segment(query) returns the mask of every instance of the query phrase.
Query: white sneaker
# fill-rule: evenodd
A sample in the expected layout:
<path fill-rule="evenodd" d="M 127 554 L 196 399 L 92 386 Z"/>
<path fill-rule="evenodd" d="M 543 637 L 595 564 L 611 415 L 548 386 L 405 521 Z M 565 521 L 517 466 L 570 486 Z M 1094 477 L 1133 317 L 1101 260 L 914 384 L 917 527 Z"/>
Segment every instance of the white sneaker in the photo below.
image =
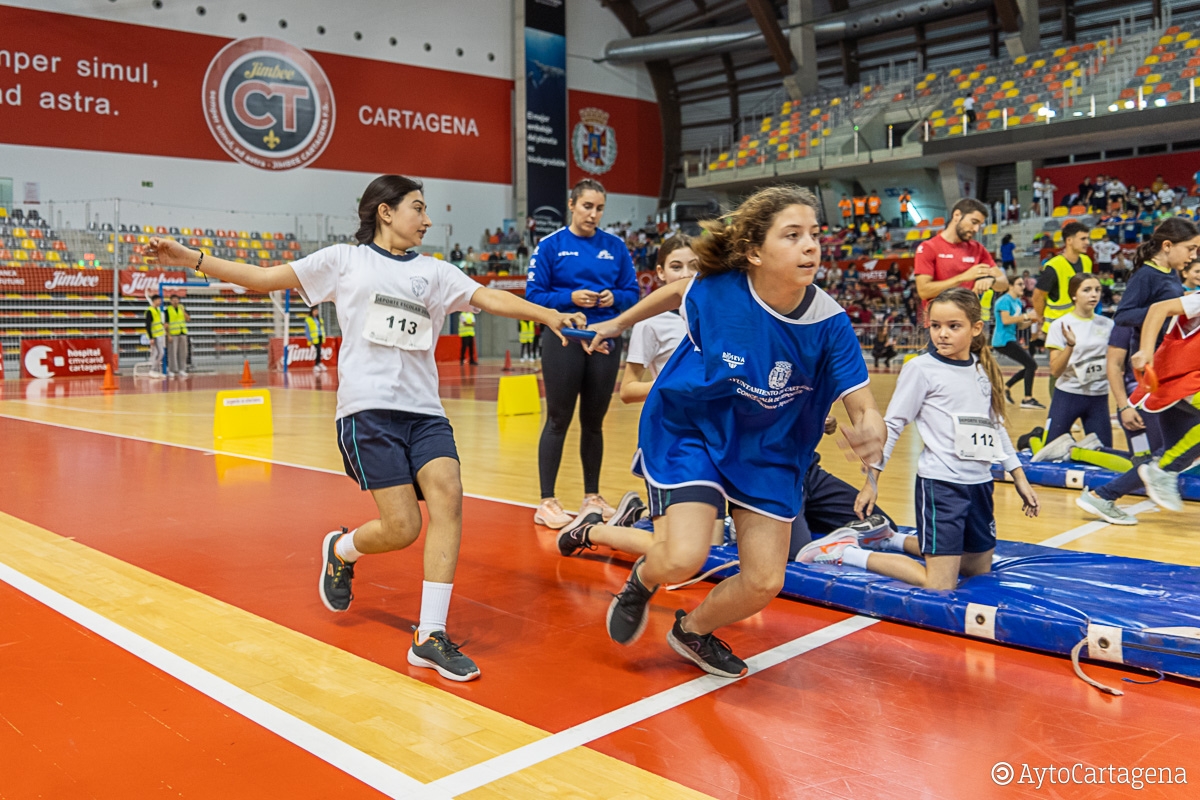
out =
<path fill-rule="evenodd" d="M 848 528 L 843 528 L 835 531 L 804 546 L 797 554 L 794 560 L 799 563 L 812 564 L 816 563 L 841 564 L 845 548 L 858 545 L 858 532 Z"/>
<path fill-rule="evenodd" d="M 1147 494 L 1154 503 L 1171 511 L 1183 511 L 1183 505 L 1178 486 L 1178 474 L 1163 470 L 1154 463 L 1143 463 L 1138 468 L 1138 474 L 1144 483 Z"/>
<path fill-rule="evenodd" d="M 583 500 L 580 513 L 582 514 L 586 513 L 590 507 L 601 512 L 606 522 L 611 519 L 617 510 L 607 502 L 601 495 L 597 493 L 598 494 L 586 495 Z"/>
<path fill-rule="evenodd" d="M 1031 462 L 1035 463 L 1064 461 L 1069 457 L 1071 448 L 1076 446 L 1076 442 L 1070 433 L 1066 433 L 1046 444 L 1031 458 Z"/>
<path fill-rule="evenodd" d="M 884 549 L 884 544 L 889 541 L 894 532 L 884 516 L 880 514 L 873 514 L 863 519 L 849 523 L 845 528 L 858 533 L 858 546 L 864 549 L 869 549 L 879 551 Z"/>
<path fill-rule="evenodd" d="M 1116 506 L 1115 502 L 1102 498 L 1088 489 L 1084 489 L 1082 493 L 1075 498 L 1076 505 L 1087 513 L 1094 515 L 1112 524 L 1130 526 L 1138 524 L 1137 518 Z"/>
<path fill-rule="evenodd" d="M 534 518 L 535 524 L 542 525 L 556 530 L 564 527 L 572 520 L 571 516 L 565 512 L 556 498 L 545 498 L 541 503 L 535 513 Z"/>

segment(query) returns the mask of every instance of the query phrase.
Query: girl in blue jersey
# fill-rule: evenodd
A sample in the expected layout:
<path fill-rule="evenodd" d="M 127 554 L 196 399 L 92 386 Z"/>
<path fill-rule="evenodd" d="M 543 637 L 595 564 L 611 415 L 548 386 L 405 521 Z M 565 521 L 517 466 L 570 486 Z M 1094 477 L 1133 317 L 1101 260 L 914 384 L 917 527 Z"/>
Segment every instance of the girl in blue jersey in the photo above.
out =
<path fill-rule="evenodd" d="M 609 320 L 638 301 L 640 292 L 629 251 L 621 239 L 598 228 L 604 213 L 606 197 L 603 185 L 587 178 L 572 188 L 569 204 L 572 222 L 541 240 L 530 259 L 525 298 L 531 302 L 567 313 L 584 312 L 590 324 Z M 542 503 L 535 513 L 534 522 L 559 530 L 571 520 L 556 497 L 556 482 L 565 439 L 578 400 L 580 411 L 580 453 L 583 467 L 584 495 L 581 512 L 599 508 L 607 520 L 615 510 L 599 495 L 599 480 L 604 448 L 602 425 L 610 403 L 620 364 L 620 344 L 610 353 L 589 358 L 581 346 L 558 347 L 556 342 L 543 342 L 543 376 L 548 417 L 539 442 L 538 456 Z M 557 335 L 548 331 L 543 337 Z"/>
<path fill-rule="evenodd" d="M 733 506 L 741 566 L 739 574 L 718 584 L 692 613 L 679 612 L 666 640 L 674 650 L 711 674 L 734 678 L 745 674 L 746 666 L 713 631 L 751 616 L 765 607 L 781 588 L 788 559 L 791 522 L 801 509 L 803 480 L 833 401 L 842 400 L 852 423 L 844 433 L 854 452 L 868 464 L 879 461 L 885 436 L 883 422 L 868 388 L 869 380 L 858 340 L 843 309 L 812 282 L 820 260 L 818 202 L 811 192 L 791 185 L 759 189 L 723 222 L 704 222 L 707 233 L 692 242 L 701 271 L 697 278 L 665 286 L 614 320 L 594 325 L 596 347 L 640 320 L 680 307 L 689 335 L 654 382 L 641 417 L 634 472 L 647 482 L 656 533 L 654 546 L 636 562 L 624 588 L 608 608 L 607 625 L 610 638 L 624 646 L 633 643 L 645 629 L 649 601 L 660 584 L 685 580 L 698 572 L 708 553 L 712 526 L 728 500 Z"/>

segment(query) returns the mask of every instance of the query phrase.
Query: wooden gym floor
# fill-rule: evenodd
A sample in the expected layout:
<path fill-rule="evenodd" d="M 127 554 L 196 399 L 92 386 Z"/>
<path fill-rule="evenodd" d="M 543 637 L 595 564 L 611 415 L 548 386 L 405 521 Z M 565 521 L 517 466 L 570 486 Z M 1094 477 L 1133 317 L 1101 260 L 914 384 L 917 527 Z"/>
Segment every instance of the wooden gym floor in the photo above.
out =
<path fill-rule="evenodd" d="M 645 637 L 628 650 L 609 643 L 602 628 L 605 608 L 629 570 L 623 556 L 559 557 L 552 533 L 532 525 L 539 416 L 496 418 L 498 367 L 443 366 L 443 396 L 460 448 L 465 489 L 464 542 L 449 628 L 484 671 L 481 680 L 461 686 L 407 665 L 404 656 L 420 595 L 420 547 L 362 561 L 350 612 L 329 614 L 316 596 L 322 536 L 339 525 L 355 526 L 372 515 L 372 501 L 343 475 L 333 435 L 336 378 L 257 376 L 273 388 L 276 436 L 213 448 L 212 407 L 217 388 L 236 388 L 236 376 L 199 376 L 183 381 L 122 380 L 120 392 L 106 396 L 92 379 L 0 383 L 0 798 L 226 798 L 425 797 L 716 798 L 1111 797 L 1130 787 L 995 784 L 992 765 L 1180 767 L 1200 781 L 1200 692 L 1185 681 L 1122 685 L 1125 697 L 1105 697 L 1075 678 L 1066 660 L 855 616 L 784 599 L 722 634 L 755 671 L 738 683 L 707 677 L 675 656 L 662 642 L 676 607 L 693 607 L 706 588 L 657 595 Z M 1200 566 L 1200 508 L 1166 514 L 1134 499 L 1142 524 L 1122 529 L 1085 518 L 1068 491 L 1041 489 L 1042 517 L 1026 521 L 1011 485 L 996 486 L 1000 537 Z M 615 401 L 608 417 L 602 491 L 612 500 L 640 485 L 629 473 L 639 409 Z M 911 477 L 920 441 L 907 432 L 881 482 L 881 505 L 901 523 L 912 523 Z M 574 432 L 565 451 L 559 494 L 568 507 L 580 501 L 581 477 Z M 857 471 L 828 439 L 820 446 L 826 469 L 856 484 Z M 1191 797 L 1188 785 L 1145 786 L 1139 797 Z M 1014 436 L 1042 422 L 1037 412 L 1016 410 L 1010 426 Z M 872 386 L 883 409 L 895 374 L 874 374 Z M 1089 665 L 1108 684 L 1131 673 Z"/>

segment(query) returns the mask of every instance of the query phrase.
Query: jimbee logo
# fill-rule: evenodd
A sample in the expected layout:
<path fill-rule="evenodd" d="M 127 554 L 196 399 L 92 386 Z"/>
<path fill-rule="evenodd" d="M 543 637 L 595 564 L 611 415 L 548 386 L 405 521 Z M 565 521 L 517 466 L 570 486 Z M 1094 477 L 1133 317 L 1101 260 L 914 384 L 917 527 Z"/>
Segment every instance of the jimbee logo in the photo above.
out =
<path fill-rule="evenodd" d="M 205 117 L 211 132 L 225 151 L 236 160 L 261 169 L 276 171 L 304 167 L 322 154 L 331 137 L 335 121 L 335 105 L 330 83 L 319 65 L 304 51 L 284 41 L 266 37 L 255 37 L 233 41 L 224 47 L 209 64 L 203 84 L 203 101 Z"/>

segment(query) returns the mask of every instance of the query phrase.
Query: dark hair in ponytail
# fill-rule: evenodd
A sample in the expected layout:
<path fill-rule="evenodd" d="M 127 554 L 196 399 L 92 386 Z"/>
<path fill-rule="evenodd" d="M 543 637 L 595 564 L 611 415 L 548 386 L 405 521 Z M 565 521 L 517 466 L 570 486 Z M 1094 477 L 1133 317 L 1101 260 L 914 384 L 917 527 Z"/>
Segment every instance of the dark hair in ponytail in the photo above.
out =
<path fill-rule="evenodd" d="M 1139 245 L 1134 258 L 1134 272 L 1160 252 L 1164 243 L 1169 242 L 1176 244 L 1187 241 L 1200 235 L 1200 231 L 1194 222 L 1183 217 L 1175 216 L 1166 219 L 1155 228 L 1150 240 Z"/>
<path fill-rule="evenodd" d="M 570 191 L 569 200 L 572 205 L 585 191 L 592 190 L 606 196 L 607 192 L 603 185 L 597 180 L 589 178 L 584 178 L 574 185 Z"/>
<path fill-rule="evenodd" d="M 358 207 L 359 227 L 353 237 L 361 244 L 367 244 L 373 241 L 378 225 L 378 206 L 384 204 L 393 209 L 397 208 L 405 196 L 413 192 L 423 190 L 423 184 L 417 180 L 397 175 L 381 175 L 372 181 L 365 190 Z"/>
<path fill-rule="evenodd" d="M 1005 418 L 1006 404 L 1004 378 L 990 346 L 990 335 L 985 324 L 980 334 L 972 338 L 970 352 L 978 356 L 980 363 L 991 384 L 991 408 L 997 420 L 1003 422 Z M 972 290 L 962 287 L 954 287 L 941 293 L 930 302 L 929 311 L 937 303 L 950 303 L 962 310 L 972 326 L 982 319 L 982 308 L 978 297 Z"/>
<path fill-rule="evenodd" d="M 672 253 L 678 250 L 692 247 L 693 239 L 686 234 L 680 233 L 666 239 L 660 246 L 656 258 L 656 267 L 663 267 Z"/>
<path fill-rule="evenodd" d="M 691 241 L 691 248 L 699 259 L 699 278 L 736 269 L 746 271 L 749 267 L 747 258 L 753 248 L 761 246 L 776 216 L 785 209 L 793 205 L 810 206 L 820 221 L 819 201 L 809 189 L 787 184 L 759 189 L 743 201 L 738 208 L 721 220 L 704 221 L 700 223 L 703 233 Z"/>

